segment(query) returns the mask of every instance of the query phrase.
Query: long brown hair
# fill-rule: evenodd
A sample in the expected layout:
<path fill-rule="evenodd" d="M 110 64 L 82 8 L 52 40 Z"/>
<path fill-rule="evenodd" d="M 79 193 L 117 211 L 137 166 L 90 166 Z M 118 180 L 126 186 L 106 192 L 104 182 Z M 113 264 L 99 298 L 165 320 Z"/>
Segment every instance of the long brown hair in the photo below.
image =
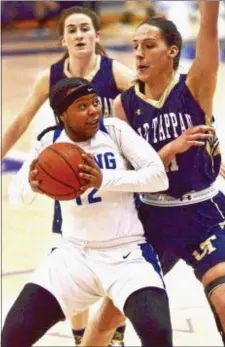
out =
<path fill-rule="evenodd" d="M 73 6 L 62 11 L 59 19 L 58 28 L 60 36 L 61 37 L 63 37 L 64 31 L 64 27 L 66 18 L 73 14 L 83 14 L 90 18 L 92 22 L 94 28 L 96 32 L 100 31 L 101 27 L 99 19 L 95 12 L 87 8 L 78 6 Z M 101 44 L 97 42 L 96 45 L 96 53 L 99 54 L 107 56 L 107 54 L 105 50 Z M 64 58 L 68 57 L 68 51 L 66 51 L 64 55 Z"/>

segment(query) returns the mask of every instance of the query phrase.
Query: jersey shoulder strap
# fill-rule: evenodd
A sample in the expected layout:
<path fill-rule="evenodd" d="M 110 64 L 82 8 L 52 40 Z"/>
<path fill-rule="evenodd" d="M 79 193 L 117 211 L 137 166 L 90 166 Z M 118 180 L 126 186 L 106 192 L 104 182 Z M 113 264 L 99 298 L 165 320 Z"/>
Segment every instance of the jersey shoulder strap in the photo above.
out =
<path fill-rule="evenodd" d="M 122 154 L 122 150 L 120 141 L 119 136 L 119 132 L 117 131 L 117 127 L 116 125 L 118 120 L 120 123 L 120 120 L 114 117 L 110 117 L 108 119 L 107 117 L 105 121 L 110 124 L 104 124 L 104 118 L 100 123 L 100 130 L 108 134 L 112 139 L 117 146 L 119 150 L 120 154 Z M 110 120 L 110 118 L 112 118 L 113 122 L 109 122 Z"/>

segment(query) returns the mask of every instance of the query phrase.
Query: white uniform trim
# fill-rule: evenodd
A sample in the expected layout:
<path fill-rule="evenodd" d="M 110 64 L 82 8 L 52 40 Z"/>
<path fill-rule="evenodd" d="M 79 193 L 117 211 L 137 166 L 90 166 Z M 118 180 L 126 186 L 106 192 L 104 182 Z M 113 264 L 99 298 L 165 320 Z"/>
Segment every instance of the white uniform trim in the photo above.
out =
<path fill-rule="evenodd" d="M 118 246 L 124 247 L 124 245 L 128 245 L 132 243 L 139 244 L 145 242 L 147 242 L 146 241 L 145 237 L 137 236 L 128 236 L 130 237 L 125 237 L 117 239 L 110 240 L 102 242 L 87 241 L 83 241 L 78 239 L 76 239 L 73 237 L 72 239 L 68 238 L 67 239 L 68 242 L 70 242 L 78 247 L 85 248 L 107 248 L 120 247 Z"/>
<path fill-rule="evenodd" d="M 211 186 L 203 190 L 195 192 L 196 191 L 189 192 L 183 195 L 181 198 L 177 199 L 173 197 L 166 194 L 160 193 L 151 194 L 149 193 L 145 193 L 140 195 L 140 198 L 143 203 L 154 206 L 167 207 L 184 206 L 193 204 L 197 203 L 211 199 L 217 195 L 219 191 L 218 190 L 214 185 L 211 185 Z"/>

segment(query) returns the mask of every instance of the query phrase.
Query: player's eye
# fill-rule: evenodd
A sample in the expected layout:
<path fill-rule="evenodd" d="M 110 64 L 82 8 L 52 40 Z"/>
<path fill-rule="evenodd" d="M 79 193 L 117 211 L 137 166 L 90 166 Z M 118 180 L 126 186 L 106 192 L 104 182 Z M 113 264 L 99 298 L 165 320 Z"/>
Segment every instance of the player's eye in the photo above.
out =
<path fill-rule="evenodd" d="M 148 44 L 150 45 L 146 44 L 145 46 L 147 49 L 151 49 L 155 47 L 155 45 L 152 45 Z"/>
<path fill-rule="evenodd" d="M 88 106 L 84 103 L 82 103 L 78 105 L 78 109 L 82 111 L 86 109 L 87 107 Z"/>
<path fill-rule="evenodd" d="M 72 28 L 68 29 L 68 31 L 69 35 L 71 33 L 75 33 L 76 29 L 75 31 L 75 28 Z"/>
<path fill-rule="evenodd" d="M 82 27 L 81 31 L 82 30 L 84 32 L 86 32 L 90 30 L 90 28 L 88 27 Z"/>
<path fill-rule="evenodd" d="M 95 100 L 94 98 L 93 104 L 95 107 L 99 107 L 100 105 L 100 101 L 97 97 Z"/>

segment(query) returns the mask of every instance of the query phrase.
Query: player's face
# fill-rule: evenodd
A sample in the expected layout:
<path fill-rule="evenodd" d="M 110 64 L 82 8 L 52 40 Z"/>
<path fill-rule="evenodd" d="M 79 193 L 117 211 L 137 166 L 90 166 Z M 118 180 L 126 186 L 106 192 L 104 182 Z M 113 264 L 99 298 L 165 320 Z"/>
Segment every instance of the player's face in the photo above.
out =
<path fill-rule="evenodd" d="M 69 16 L 65 19 L 64 28 L 64 32 L 62 41 L 62 45 L 67 48 L 70 55 L 77 57 L 83 57 L 93 53 L 95 50 L 96 44 L 99 40 L 99 33 L 95 31 L 91 18 L 84 14 L 78 14 L 76 13 Z"/>
<path fill-rule="evenodd" d="M 144 82 L 155 80 L 155 78 L 160 78 L 160 75 L 172 68 L 173 63 L 169 54 L 170 47 L 168 47 L 165 41 L 162 36 L 159 28 L 152 26 L 148 24 L 142 24 L 136 31 L 133 41 L 133 45 L 135 56 L 136 62 L 137 74 L 138 78 Z"/>
<path fill-rule="evenodd" d="M 85 141 L 93 137 L 99 128 L 99 124 L 101 117 L 101 107 L 99 99 L 96 94 L 90 94 L 80 98 L 74 101 L 68 108 L 66 112 L 61 116 L 61 120 L 63 121 L 65 129 L 72 140 L 76 141 Z"/>

